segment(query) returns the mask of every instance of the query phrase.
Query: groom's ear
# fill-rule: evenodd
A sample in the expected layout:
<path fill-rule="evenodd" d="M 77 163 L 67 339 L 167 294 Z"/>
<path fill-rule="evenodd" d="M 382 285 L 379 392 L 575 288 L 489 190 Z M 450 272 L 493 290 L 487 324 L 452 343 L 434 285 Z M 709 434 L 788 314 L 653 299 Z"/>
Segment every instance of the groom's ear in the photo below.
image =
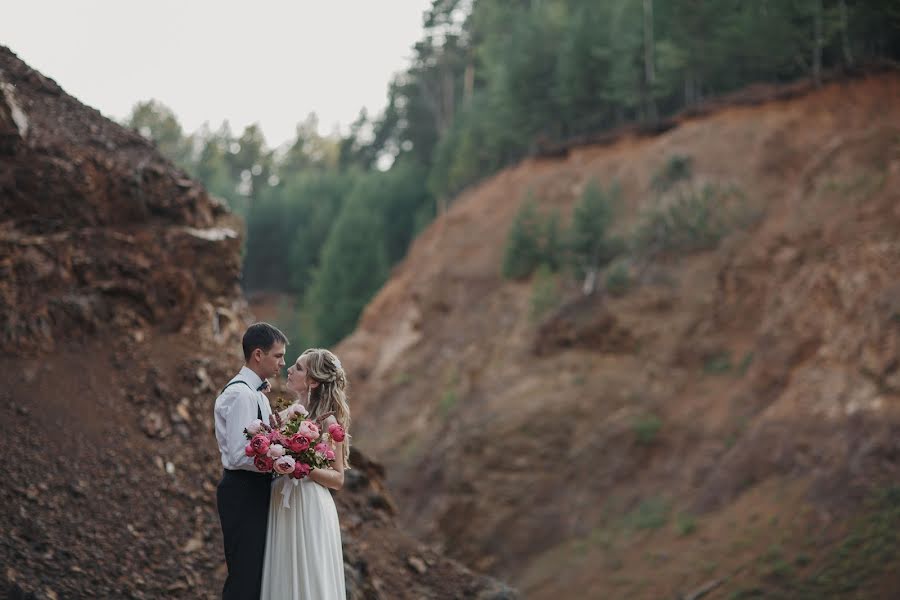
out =
<path fill-rule="evenodd" d="M 254 349 L 251 355 L 251 358 L 258 362 L 261 361 L 263 353 L 261 348 L 257 348 L 255 349 Z"/>

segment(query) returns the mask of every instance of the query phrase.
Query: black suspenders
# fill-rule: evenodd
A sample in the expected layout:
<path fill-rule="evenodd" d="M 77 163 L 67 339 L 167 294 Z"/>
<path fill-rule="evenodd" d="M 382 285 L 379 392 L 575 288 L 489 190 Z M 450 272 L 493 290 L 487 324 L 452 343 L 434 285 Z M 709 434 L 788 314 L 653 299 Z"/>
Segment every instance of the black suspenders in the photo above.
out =
<path fill-rule="evenodd" d="M 241 380 L 236 380 L 229 383 L 222 389 L 223 394 L 226 389 L 231 386 L 236 384 L 241 383 L 245 385 L 252 390 L 255 391 L 250 384 L 245 381 Z M 257 400 L 257 407 L 258 419 L 262 421 L 262 416 L 261 409 Z"/>

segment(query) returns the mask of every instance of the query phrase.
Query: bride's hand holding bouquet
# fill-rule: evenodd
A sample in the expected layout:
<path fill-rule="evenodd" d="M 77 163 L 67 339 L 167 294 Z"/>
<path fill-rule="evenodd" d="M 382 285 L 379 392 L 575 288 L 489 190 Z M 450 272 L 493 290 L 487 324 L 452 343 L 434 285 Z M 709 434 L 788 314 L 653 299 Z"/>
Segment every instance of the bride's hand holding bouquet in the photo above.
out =
<path fill-rule="evenodd" d="M 339 442 L 343 441 L 345 434 L 343 428 L 337 424 L 332 424 L 325 432 L 317 422 L 310 419 L 305 407 L 299 404 L 293 404 L 285 411 L 283 419 L 276 413 L 272 415 L 271 425 L 267 425 L 257 418 L 243 430 L 248 442 L 244 453 L 254 459 L 254 464 L 259 472 L 274 472 L 276 476 L 286 475 L 291 478 L 303 479 L 315 468 L 328 468 L 335 459 L 335 454 L 328 442 L 332 440 Z"/>

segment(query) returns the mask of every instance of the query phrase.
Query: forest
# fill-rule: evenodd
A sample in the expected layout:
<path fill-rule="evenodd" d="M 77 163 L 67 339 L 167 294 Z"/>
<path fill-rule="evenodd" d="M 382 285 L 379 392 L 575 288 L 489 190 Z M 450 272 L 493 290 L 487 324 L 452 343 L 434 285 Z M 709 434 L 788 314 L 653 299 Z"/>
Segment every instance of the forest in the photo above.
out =
<path fill-rule="evenodd" d="M 245 292 L 274 291 L 296 298 L 287 334 L 301 346 L 334 344 L 353 330 L 364 306 L 387 279 L 392 266 L 403 259 L 413 238 L 469 186 L 544 148 L 631 124 L 652 124 L 707 101 L 756 83 L 786 83 L 802 79 L 818 83 L 825 78 L 896 64 L 900 57 L 900 0 L 435 0 L 423 16 L 423 35 L 413 48 L 410 63 L 388 86 L 386 108 L 374 116 L 361 111 L 348 131 L 322 135 L 316 115 L 299 116 L 295 139 L 281 147 L 270 148 L 256 124 L 234 133 L 227 122 L 186 133 L 172 110 L 153 99 L 137 104 L 125 123 L 155 141 L 162 152 L 246 220 L 242 283 Z"/>

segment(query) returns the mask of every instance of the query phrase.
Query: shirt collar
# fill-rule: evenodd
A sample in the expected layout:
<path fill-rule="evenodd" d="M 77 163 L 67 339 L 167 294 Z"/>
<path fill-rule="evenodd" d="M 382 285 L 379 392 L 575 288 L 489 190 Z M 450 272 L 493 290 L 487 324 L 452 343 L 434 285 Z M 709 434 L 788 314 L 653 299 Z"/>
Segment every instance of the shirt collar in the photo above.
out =
<path fill-rule="evenodd" d="M 263 381 L 255 372 L 248 368 L 249 367 L 243 366 L 238 374 L 238 378 L 250 384 L 253 390 L 257 390 Z"/>

